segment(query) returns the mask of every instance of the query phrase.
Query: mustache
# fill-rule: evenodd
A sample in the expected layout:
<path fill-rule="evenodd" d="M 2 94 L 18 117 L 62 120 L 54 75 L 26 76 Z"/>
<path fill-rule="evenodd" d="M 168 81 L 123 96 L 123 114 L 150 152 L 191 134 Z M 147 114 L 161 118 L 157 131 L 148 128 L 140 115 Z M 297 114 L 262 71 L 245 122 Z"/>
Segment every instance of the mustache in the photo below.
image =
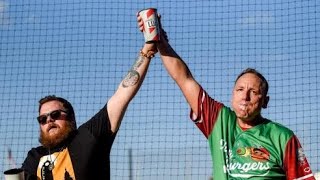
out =
<path fill-rule="evenodd" d="M 49 123 L 47 128 L 46 129 L 47 133 L 50 129 L 55 128 L 59 128 L 61 127 L 57 124 L 53 122 L 52 122 L 50 123 Z"/>

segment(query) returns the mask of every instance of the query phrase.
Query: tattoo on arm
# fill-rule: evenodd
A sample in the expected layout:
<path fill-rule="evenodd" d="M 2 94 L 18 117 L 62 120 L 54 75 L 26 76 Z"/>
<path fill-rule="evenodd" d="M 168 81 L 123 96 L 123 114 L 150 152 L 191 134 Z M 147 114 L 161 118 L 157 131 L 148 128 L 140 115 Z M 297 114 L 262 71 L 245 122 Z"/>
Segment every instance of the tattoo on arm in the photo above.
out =
<path fill-rule="evenodd" d="M 140 79 L 140 75 L 137 71 L 137 70 L 143 62 L 144 61 L 144 57 L 143 57 L 139 55 L 136 61 L 133 66 L 129 71 L 125 78 L 123 80 L 122 85 L 125 89 L 126 88 L 130 86 L 133 86 L 138 83 Z"/>
<path fill-rule="evenodd" d="M 140 74 L 135 70 L 130 70 L 124 79 L 122 85 L 125 89 L 126 88 L 130 86 L 134 86 L 138 82 L 140 78 Z"/>

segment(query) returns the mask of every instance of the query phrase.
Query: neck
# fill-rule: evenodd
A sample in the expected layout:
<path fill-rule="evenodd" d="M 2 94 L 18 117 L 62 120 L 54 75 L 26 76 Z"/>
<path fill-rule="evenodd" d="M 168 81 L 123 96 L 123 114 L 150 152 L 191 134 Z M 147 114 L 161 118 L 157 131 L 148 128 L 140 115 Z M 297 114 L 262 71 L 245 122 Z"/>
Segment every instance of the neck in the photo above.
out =
<path fill-rule="evenodd" d="M 238 118 L 237 121 L 239 125 L 242 129 L 248 129 L 260 124 L 265 121 L 264 120 L 264 119 L 260 114 L 258 115 L 253 119 L 247 120 L 243 120 Z"/>

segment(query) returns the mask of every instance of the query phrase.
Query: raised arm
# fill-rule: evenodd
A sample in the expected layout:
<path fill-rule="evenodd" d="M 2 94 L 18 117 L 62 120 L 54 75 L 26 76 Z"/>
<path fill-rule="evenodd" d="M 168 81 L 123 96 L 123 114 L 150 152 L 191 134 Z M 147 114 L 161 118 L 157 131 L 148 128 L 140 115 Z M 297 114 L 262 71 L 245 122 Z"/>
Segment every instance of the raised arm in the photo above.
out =
<path fill-rule="evenodd" d="M 180 88 L 186 99 L 193 111 L 193 112 L 197 114 L 198 108 L 198 97 L 200 89 L 200 85 L 198 83 L 193 77 L 189 69 L 186 64 L 179 56 L 171 46 L 168 42 L 167 37 L 165 31 L 164 31 L 161 26 L 161 33 L 160 41 L 157 45 L 160 56 L 165 67 L 167 71 L 172 78 L 177 84 Z M 137 19 L 140 30 L 141 32 L 143 29 L 143 23 L 141 19 L 138 15 Z"/>
<path fill-rule="evenodd" d="M 145 44 L 141 51 L 140 55 L 137 57 L 136 61 L 128 72 L 128 73 L 121 82 L 118 88 L 113 96 L 109 100 L 107 104 L 107 109 L 111 125 L 112 132 L 116 132 L 121 124 L 121 121 L 124 115 L 128 105 L 138 91 L 144 79 L 152 57 L 156 53 L 156 49 L 154 44 Z"/>

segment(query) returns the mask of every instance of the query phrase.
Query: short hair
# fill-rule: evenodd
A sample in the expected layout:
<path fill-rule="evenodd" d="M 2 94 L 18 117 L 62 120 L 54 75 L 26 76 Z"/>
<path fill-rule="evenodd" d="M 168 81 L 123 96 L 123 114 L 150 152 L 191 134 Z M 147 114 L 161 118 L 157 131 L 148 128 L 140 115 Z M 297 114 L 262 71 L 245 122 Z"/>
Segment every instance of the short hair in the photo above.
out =
<path fill-rule="evenodd" d="M 256 75 L 261 81 L 261 85 L 260 87 L 263 94 L 264 95 L 266 96 L 268 93 L 269 86 L 267 81 L 265 77 L 258 71 L 256 69 L 250 68 L 248 68 L 244 70 L 237 76 L 235 83 L 237 82 L 240 77 L 246 74 L 250 73 Z"/>
<path fill-rule="evenodd" d="M 49 95 L 44 97 L 39 100 L 39 108 L 38 110 L 40 114 L 40 110 L 43 104 L 48 102 L 51 101 L 57 101 L 61 102 L 63 106 L 67 112 L 68 118 L 70 118 L 70 120 L 74 122 L 76 126 L 76 123 L 74 110 L 70 102 L 65 99 L 61 97 L 58 97 L 54 95 Z"/>

